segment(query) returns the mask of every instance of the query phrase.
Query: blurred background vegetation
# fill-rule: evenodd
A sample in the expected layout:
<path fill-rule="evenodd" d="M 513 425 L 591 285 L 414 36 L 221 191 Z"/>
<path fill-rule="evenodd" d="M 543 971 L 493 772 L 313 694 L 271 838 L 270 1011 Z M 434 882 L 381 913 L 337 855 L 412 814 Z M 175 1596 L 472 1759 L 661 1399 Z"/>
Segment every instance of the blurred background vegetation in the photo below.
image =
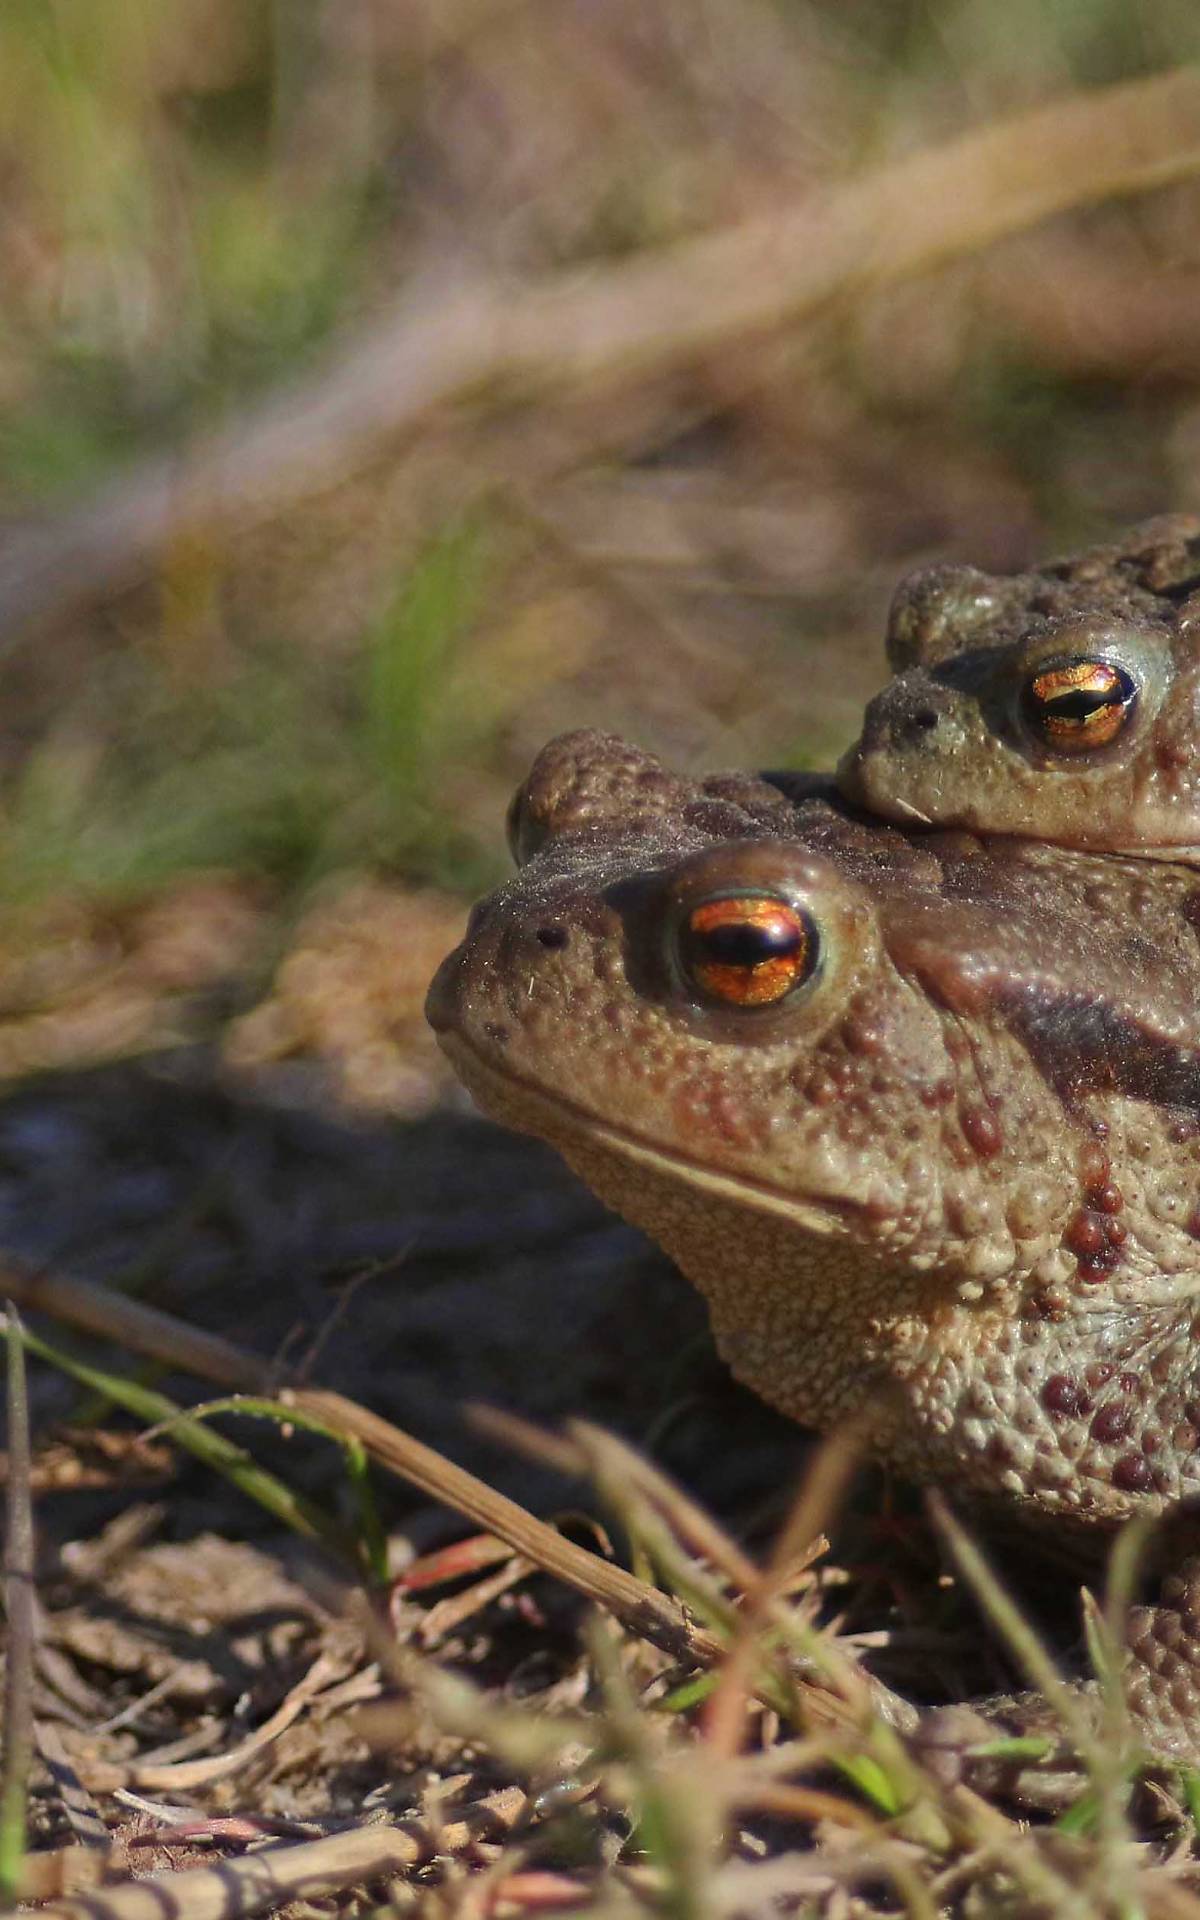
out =
<path fill-rule="evenodd" d="M 648 354 L 620 380 L 472 394 L 390 431 L 386 379 L 354 432 L 308 475 L 286 436 L 394 307 L 436 334 L 465 287 L 588 286 L 665 247 L 802 210 L 976 127 L 1183 64 L 1196 47 L 1191 0 L 608 0 L 10 0 L 0 12 L 0 792 L 0 1074 L 8 1076 L 201 1037 L 220 1046 L 228 1071 L 304 1088 L 308 1062 L 349 1102 L 412 1111 L 437 1090 L 419 1019 L 422 988 L 472 892 L 503 869 L 503 803 L 539 743 L 567 725 L 615 726 L 684 764 L 829 762 L 882 674 L 882 619 L 899 574 L 943 555 L 1006 568 L 1167 508 L 1200 507 L 1200 190 L 1188 181 L 1076 209 L 939 267 L 695 351 Z M 236 512 L 187 511 L 188 448 L 251 441 L 268 408 L 283 426 L 276 463 L 299 469 L 242 490 Z M 171 501 L 165 529 L 133 540 L 137 564 L 106 564 L 111 529 L 154 516 L 156 492 Z"/>

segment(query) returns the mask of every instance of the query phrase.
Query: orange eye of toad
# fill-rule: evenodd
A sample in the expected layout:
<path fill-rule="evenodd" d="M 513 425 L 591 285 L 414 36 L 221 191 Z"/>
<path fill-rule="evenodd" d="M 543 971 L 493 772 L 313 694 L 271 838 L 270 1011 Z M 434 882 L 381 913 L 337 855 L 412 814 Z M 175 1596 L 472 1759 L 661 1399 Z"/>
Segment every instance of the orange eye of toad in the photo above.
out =
<path fill-rule="evenodd" d="M 1049 665 L 1031 675 L 1023 690 L 1022 703 L 1026 722 L 1043 744 L 1067 755 L 1106 746 L 1118 737 L 1132 716 L 1137 697 L 1137 686 L 1131 675 L 1115 663 L 1102 659 L 1077 659 Z"/>
<path fill-rule="evenodd" d="M 720 896 L 703 902 L 689 911 L 680 935 L 680 959 L 690 981 L 707 1000 L 738 1007 L 757 1007 L 777 1003 L 812 975 L 819 955 L 819 935 L 810 916 L 773 895 Z"/>

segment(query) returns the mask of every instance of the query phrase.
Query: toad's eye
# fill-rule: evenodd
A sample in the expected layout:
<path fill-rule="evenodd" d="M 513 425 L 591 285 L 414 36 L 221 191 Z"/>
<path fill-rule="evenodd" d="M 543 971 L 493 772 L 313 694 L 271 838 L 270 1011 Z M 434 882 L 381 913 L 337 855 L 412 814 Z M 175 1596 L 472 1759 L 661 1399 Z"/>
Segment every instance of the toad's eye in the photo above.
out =
<path fill-rule="evenodd" d="M 811 976 L 819 959 L 820 943 L 816 925 L 807 913 L 772 894 L 752 894 L 711 897 L 689 909 L 679 936 L 679 955 L 686 977 L 705 999 L 730 1006 L 755 1007 L 777 1003 Z"/>
<path fill-rule="evenodd" d="M 1137 698 L 1137 683 L 1125 669 L 1102 658 L 1080 658 L 1049 664 L 1030 675 L 1022 691 L 1022 710 L 1027 726 L 1042 744 L 1060 753 L 1071 754 L 1107 746 L 1117 738 L 1132 717 Z"/>

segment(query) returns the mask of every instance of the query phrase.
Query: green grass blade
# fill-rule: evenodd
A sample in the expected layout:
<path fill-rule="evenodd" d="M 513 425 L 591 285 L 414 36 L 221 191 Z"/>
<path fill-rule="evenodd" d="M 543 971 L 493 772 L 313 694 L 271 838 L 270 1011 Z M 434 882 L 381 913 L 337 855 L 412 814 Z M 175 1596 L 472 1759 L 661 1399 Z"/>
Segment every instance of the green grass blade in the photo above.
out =
<path fill-rule="evenodd" d="M 325 1510 L 255 1462 L 245 1452 L 164 1395 L 79 1359 L 22 1328 L 20 1337 L 31 1352 L 83 1384 L 107 1395 L 113 1403 L 154 1429 L 167 1429 L 174 1442 L 227 1480 L 291 1530 L 318 1541 L 362 1578 L 367 1571 L 360 1541 Z"/>
<path fill-rule="evenodd" d="M 291 1403 L 257 1396 L 233 1395 L 200 1403 L 180 1413 L 182 1421 L 204 1421 L 222 1414 L 264 1419 L 276 1425 L 313 1433 L 336 1444 L 342 1451 L 358 1519 L 358 1558 L 370 1571 L 370 1578 L 379 1585 L 387 1581 L 387 1541 L 373 1493 L 369 1456 L 358 1437 L 339 1433 L 311 1414 L 299 1410 Z M 157 1431 L 169 1431 L 173 1423 L 166 1422 Z"/>

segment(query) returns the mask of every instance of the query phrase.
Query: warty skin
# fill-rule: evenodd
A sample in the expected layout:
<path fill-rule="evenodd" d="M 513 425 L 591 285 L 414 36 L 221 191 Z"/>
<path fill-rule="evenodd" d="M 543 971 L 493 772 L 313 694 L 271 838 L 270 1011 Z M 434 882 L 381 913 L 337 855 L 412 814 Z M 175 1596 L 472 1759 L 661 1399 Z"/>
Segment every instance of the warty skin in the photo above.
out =
<path fill-rule="evenodd" d="M 455 1068 L 486 1112 L 551 1141 L 601 1197 L 657 1239 L 707 1297 L 719 1346 L 736 1374 L 788 1414 L 819 1429 L 863 1413 L 880 1457 L 1021 1519 L 1100 1539 L 1134 1512 L 1167 1513 L 1200 1488 L 1200 946 L 1200 876 L 1183 867 L 952 833 L 911 835 L 854 817 L 811 780 L 729 775 L 691 782 L 613 737 L 581 732 L 544 749 L 512 811 L 518 875 L 483 902 L 431 988 L 428 1013 Z M 731 1004 L 699 985 L 689 946 L 697 914 L 768 900 L 805 929 L 805 962 L 792 988 L 771 1004 Z M 1129 1698 L 1156 1748 L 1193 1753 L 1196 1595 L 1188 1572 L 1170 1607 L 1141 1610 L 1131 1632 Z"/>

